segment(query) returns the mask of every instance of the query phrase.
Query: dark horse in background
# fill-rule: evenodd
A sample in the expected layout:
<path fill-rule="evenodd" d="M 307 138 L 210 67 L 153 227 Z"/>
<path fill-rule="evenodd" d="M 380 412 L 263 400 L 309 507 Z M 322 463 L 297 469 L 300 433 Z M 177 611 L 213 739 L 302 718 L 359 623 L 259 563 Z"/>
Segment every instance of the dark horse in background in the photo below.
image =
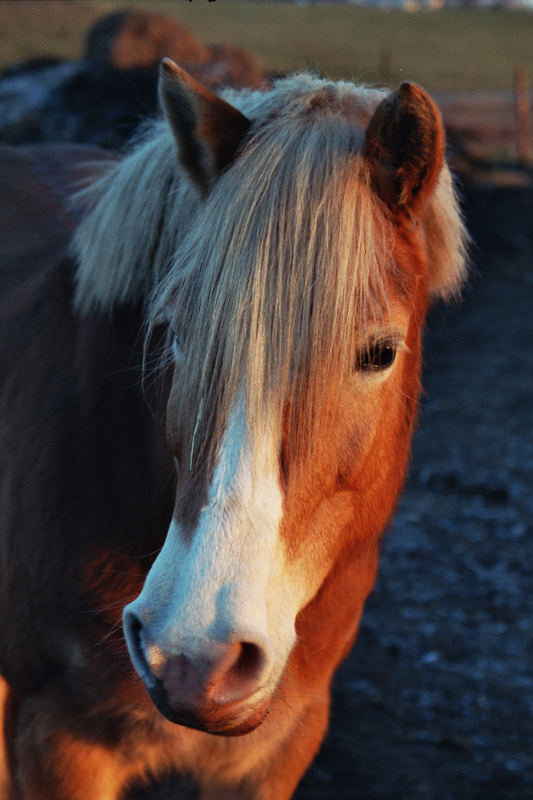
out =
<path fill-rule="evenodd" d="M 118 800 L 130 783 L 174 771 L 194 779 L 202 798 L 289 798 L 327 731 L 331 675 L 354 641 L 364 603 L 375 579 L 380 537 L 402 486 L 419 391 L 421 334 L 429 302 L 457 291 L 464 269 L 464 234 L 443 153 L 444 139 L 440 115 L 424 90 L 407 83 L 391 94 L 302 75 L 280 80 L 272 90 L 214 95 L 166 60 L 159 81 L 164 115 L 122 159 L 76 146 L 4 150 L 1 157 L 1 463 L 0 658 L 3 727 L 2 784 L 9 800 Z"/>

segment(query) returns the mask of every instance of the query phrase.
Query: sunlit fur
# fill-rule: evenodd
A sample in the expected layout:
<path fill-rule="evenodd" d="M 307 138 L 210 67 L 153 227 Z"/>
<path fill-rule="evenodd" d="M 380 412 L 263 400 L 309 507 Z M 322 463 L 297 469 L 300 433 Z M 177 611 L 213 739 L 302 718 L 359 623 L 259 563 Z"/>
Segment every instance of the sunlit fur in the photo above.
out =
<path fill-rule="evenodd" d="M 75 302 L 82 311 L 147 297 L 156 286 L 149 322 L 165 316 L 183 340 L 186 360 L 181 407 L 189 423 L 188 442 L 200 457 L 218 442 L 239 383 L 245 378 L 250 432 L 257 431 L 266 412 L 278 419 L 286 402 L 291 406 L 295 440 L 307 446 L 316 432 L 298 430 L 299 398 L 306 397 L 307 421 L 320 418 L 317 407 L 333 374 L 341 381 L 353 371 L 354 336 L 364 341 L 366 325 L 378 322 L 386 312 L 391 281 L 399 292 L 409 291 L 409 277 L 399 272 L 392 254 L 394 226 L 370 185 L 368 165 L 360 153 L 368 119 L 386 93 L 341 82 L 334 84 L 304 74 L 279 81 L 272 92 L 228 93 L 227 98 L 253 121 L 250 139 L 236 164 L 218 182 L 204 204 L 177 170 L 173 138 L 165 125 L 156 125 L 146 140 L 91 187 L 86 197 L 94 207 L 77 234 L 75 245 L 80 258 Z M 427 290 L 432 297 L 447 297 L 457 292 L 464 273 L 464 233 L 447 166 L 443 168 L 437 188 L 422 220 L 430 267 Z M 111 242 L 106 231 L 116 231 Z"/>

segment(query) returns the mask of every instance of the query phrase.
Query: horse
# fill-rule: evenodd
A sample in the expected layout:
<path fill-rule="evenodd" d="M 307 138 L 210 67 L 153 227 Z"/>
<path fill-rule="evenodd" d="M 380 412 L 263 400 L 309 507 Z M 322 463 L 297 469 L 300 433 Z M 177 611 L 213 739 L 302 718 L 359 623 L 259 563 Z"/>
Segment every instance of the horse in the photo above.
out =
<path fill-rule="evenodd" d="M 162 113 L 121 157 L 78 146 L 38 146 L 2 151 L 2 352 L 1 635 L 3 796 L 16 800 L 118 800 L 133 785 L 175 773 L 193 782 L 200 798 L 290 799 L 327 733 L 332 675 L 355 641 L 365 601 L 374 584 L 381 541 L 404 481 L 420 391 L 421 340 L 427 308 L 437 299 L 456 296 L 464 279 L 466 236 L 445 153 L 445 139 L 439 111 L 425 90 L 407 81 L 392 92 L 304 74 L 283 77 L 270 90 L 211 92 L 168 59 L 162 61 L 159 84 Z"/>

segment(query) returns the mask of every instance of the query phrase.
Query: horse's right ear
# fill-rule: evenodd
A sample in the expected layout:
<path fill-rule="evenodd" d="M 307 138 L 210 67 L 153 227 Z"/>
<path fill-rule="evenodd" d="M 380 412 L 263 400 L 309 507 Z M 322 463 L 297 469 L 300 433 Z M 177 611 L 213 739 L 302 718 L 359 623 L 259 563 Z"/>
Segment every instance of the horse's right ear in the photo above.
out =
<path fill-rule="evenodd" d="M 159 96 L 165 115 L 177 142 L 180 162 L 203 194 L 207 193 L 223 169 L 231 163 L 249 128 L 251 123 L 242 113 L 199 83 L 170 59 L 166 58 L 161 63 L 159 83 Z"/>
<path fill-rule="evenodd" d="M 375 191 L 394 214 L 415 215 L 421 210 L 435 188 L 443 163 L 445 138 L 440 114 L 434 102 L 422 88 L 412 83 L 404 82 L 398 89 L 387 96 L 377 108 L 367 128 L 364 155 L 369 163 Z"/>

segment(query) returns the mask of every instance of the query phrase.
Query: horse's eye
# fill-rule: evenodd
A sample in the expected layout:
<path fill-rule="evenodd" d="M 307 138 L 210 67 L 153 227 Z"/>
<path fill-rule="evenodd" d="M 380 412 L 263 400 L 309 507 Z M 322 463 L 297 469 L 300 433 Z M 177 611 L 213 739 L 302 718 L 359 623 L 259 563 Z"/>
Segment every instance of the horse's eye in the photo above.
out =
<path fill-rule="evenodd" d="M 372 344 L 366 349 L 359 353 L 356 362 L 356 369 L 367 372 L 384 370 L 391 366 L 396 358 L 397 350 L 396 346 L 390 342 L 377 342 Z"/>

